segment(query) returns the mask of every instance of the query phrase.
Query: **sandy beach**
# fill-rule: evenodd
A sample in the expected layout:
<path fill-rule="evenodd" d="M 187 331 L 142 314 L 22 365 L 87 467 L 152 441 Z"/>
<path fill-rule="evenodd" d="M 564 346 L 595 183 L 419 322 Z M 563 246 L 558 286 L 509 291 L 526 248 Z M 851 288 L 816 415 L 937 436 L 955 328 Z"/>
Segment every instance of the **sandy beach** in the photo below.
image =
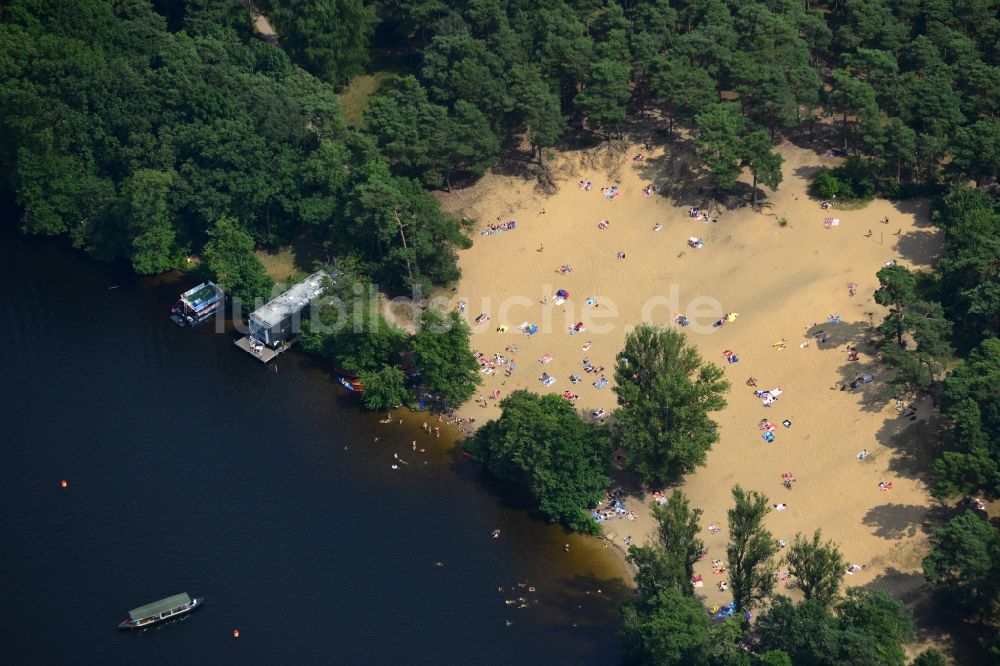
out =
<path fill-rule="evenodd" d="M 837 165 L 838 159 L 784 143 L 784 182 L 760 214 L 748 206 L 731 210 L 712 209 L 707 222 L 689 215 L 691 206 L 705 205 L 684 182 L 697 182 L 686 158 L 660 146 L 649 152 L 640 145 L 558 154 L 550 164 L 557 192 L 543 195 L 525 178 L 488 175 L 475 186 L 442 198 L 447 209 L 476 222 L 473 248 L 461 253 L 462 281 L 451 295 L 452 303 L 465 302 L 475 350 L 517 365 L 509 377 L 499 363 L 494 374 L 483 374 L 486 407 L 470 401 L 458 413 L 479 423 L 499 415 L 497 400 L 517 389 L 578 394 L 576 405 L 583 415 L 616 407 L 611 386 L 594 387 L 601 374 L 582 371 L 585 357 L 612 383 L 615 358 L 631 325 L 643 321 L 672 326 L 675 311 L 687 315 L 692 324 L 683 329 L 705 359 L 723 367 L 732 385 L 726 409 L 715 414 L 722 435 L 703 468 L 686 478 L 682 487 L 694 506 L 703 510 L 702 525 L 707 554 L 697 568 L 705 583 L 698 591 L 710 606 L 730 599 L 716 584 L 727 577 L 712 572 L 712 559 L 725 560 L 726 516 L 734 483 L 762 492 L 787 508 L 770 514 L 767 524 L 777 538 L 790 541 L 798 531 L 810 535 L 817 528 L 839 545 L 849 563 L 865 567 L 845 579 L 849 585 L 875 584 L 889 589 L 905 602 L 924 583 L 919 564 L 926 547 L 921 525 L 932 502 L 918 472 L 927 465 L 906 443 L 921 439 L 931 409 L 918 403 L 915 421 L 901 416 L 885 382 L 885 369 L 872 361 L 871 322 L 879 323 L 884 309 L 873 302 L 877 270 L 890 259 L 915 269 L 933 261 L 940 241 L 924 201 L 875 201 L 860 209 L 824 209 L 806 194 L 807 179 L 820 167 Z M 627 503 L 637 519 L 608 521 L 604 527 L 619 547 L 628 535 L 640 544 L 650 532 L 649 496 L 632 496 Z M 745 383 L 752 376 L 760 389 L 781 388 L 780 398 L 767 408 Z M 776 426 L 774 442 L 765 442 L 758 426 L 763 418 Z M 875 379 L 855 390 L 838 387 L 868 373 Z M 516 221 L 514 229 L 483 235 L 488 226 Z M 718 328 L 711 325 L 726 313 L 739 313 L 739 318 Z M 517 327 L 525 322 L 538 326 L 538 332 L 528 337 Z M 797 479 L 790 490 L 781 483 L 786 472 Z M 570 292 L 566 303 L 555 304 L 559 289 Z M 539 378 L 544 371 L 556 379 L 546 388 Z M 722 354 L 734 352 L 740 361 L 731 365 Z M 701 249 L 688 246 L 691 236 L 703 242 Z M 849 346 L 857 348 L 858 360 L 849 360 Z M 879 490 L 881 481 L 892 482 L 892 490 Z M 648 184 L 659 190 L 644 196 Z M 578 322 L 584 330 L 570 334 Z"/>

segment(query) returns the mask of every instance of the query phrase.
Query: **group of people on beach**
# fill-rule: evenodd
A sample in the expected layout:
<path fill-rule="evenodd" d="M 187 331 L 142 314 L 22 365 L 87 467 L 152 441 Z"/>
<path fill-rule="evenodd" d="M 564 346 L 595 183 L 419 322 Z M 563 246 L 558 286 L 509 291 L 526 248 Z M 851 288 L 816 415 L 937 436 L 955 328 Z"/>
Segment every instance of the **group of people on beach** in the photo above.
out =
<path fill-rule="evenodd" d="M 502 217 L 498 217 L 498 223 L 494 224 L 489 224 L 485 229 L 481 231 L 481 235 L 485 236 L 492 235 L 496 235 L 508 231 L 516 229 L 516 220 L 510 220 L 506 222 L 501 222 Z"/>

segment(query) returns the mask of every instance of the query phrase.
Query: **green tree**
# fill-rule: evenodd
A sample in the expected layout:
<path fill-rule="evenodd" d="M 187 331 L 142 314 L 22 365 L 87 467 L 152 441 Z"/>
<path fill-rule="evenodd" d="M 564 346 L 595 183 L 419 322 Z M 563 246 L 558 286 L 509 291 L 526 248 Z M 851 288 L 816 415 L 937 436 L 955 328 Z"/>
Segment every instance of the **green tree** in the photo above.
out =
<path fill-rule="evenodd" d="M 936 584 L 939 600 L 953 613 L 957 608 L 966 616 L 976 615 L 981 622 L 995 619 L 997 606 L 1000 601 L 1000 533 L 988 521 L 967 510 L 933 532 L 931 553 L 923 559 L 923 570 L 927 579 Z"/>
<path fill-rule="evenodd" d="M 786 556 L 790 573 L 795 577 L 797 584 L 806 599 L 814 599 L 829 607 L 836 600 L 846 568 L 845 562 L 837 546 L 831 541 L 821 544 L 821 532 L 817 529 L 810 541 L 797 534 Z"/>
<path fill-rule="evenodd" d="M 274 286 L 274 282 L 266 273 L 263 265 L 258 257 L 253 253 L 254 243 L 249 233 L 239 227 L 235 219 L 227 217 L 220 217 L 208 233 L 209 239 L 204 248 L 203 259 L 206 267 L 234 300 L 242 301 L 246 307 L 266 297 Z"/>
<path fill-rule="evenodd" d="M 137 172 L 123 181 L 119 212 L 127 221 L 131 247 L 129 252 L 134 270 L 142 274 L 160 273 L 182 265 L 184 252 L 178 243 L 168 202 L 173 174 L 145 169 Z"/>
<path fill-rule="evenodd" d="M 767 132 L 760 130 L 750 134 L 743 139 L 741 165 L 749 168 L 753 177 L 752 189 L 753 193 L 753 205 L 757 206 L 757 185 L 758 181 L 776 191 L 783 178 L 781 167 L 784 159 L 780 154 L 771 151 L 771 141 Z"/>
<path fill-rule="evenodd" d="M 365 113 L 366 125 L 378 140 L 396 174 L 417 178 L 430 187 L 450 186 L 450 179 L 456 172 L 466 171 L 479 178 L 495 161 L 500 148 L 498 139 L 492 131 L 486 118 L 472 103 L 460 99 L 456 102 L 450 116 L 447 108 L 433 103 L 428 99 L 427 92 L 413 76 L 396 79 L 394 90 L 373 99 Z"/>
<path fill-rule="evenodd" d="M 455 105 L 447 127 L 451 130 L 440 136 L 437 148 L 439 162 L 437 166 L 443 173 L 445 184 L 450 192 L 452 175 L 461 172 L 466 172 L 478 179 L 495 163 L 500 150 L 500 142 L 492 131 L 484 114 L 471 103 L 460 99 Z"/>
<path fill-rule="evenodd" d="M 953 352 L 948 339 L 951 332 L 951 324 L 944 316 L 941 304 L 917 298 L 916 277 L 906 268 L 897 264 L 880 269 L 877 275 L 881 286 L 873 296 L 877 303 L 890 309 L 878 330 L 884 338 L 880 349 L 884 360 L 896 369 L 895 382 L 912 390 L 927 390 L 943 370 L 943 362 Z M 904 336 L 912 340 L 916 345 L 911 349 L 909 342 Z"/>
<path fill-rule="evenodd" d="M 653 516 L 657 526 L 654 541 L 649 545 L 641 547 L 630 547 L 628 557 L 638 569 L 635 579 L 642 598 L 653 598 L 663 589 L 672 588 L 686 595 L 693 595 L 693 589 L 690 584 L 694 565 L 698 560 L 704 544 L 698 539 L 700 510 L 690 508 L 688 501 L 681 491 L 675 490 L 665 505 L 653 505 Z"/>
<path fill-rule="evenodd" d="M 657 99 L 666 109 L 668 120 L 667 132 L 673 135 L 674 121 L 691 122 L 699 112 L 707 106 L 705 91 L 716 89 L 716 83 L 705 69 L 693 66 L 689 61 L 666 56 L 659 56 L 653 61 L 652 89 Z"/>
<path fill-rule="evenodd" d="M 793 664 L 813 664 L 819 666 L 838 666 L 842 664 L 884 664 L 894 666 L 902 666 L 907 662 L 902 645 L 913 638 L 912 620 L 901 604 L 885 592 L 859 588 L 850 588 L 846 596 L 831 610 L 816 599 L 808 599 L 796 604 L 786 597 L 779 595 L 774 598 L 769 609 L 758 617 L 756 627 L 761 650 L 779 650 L 789 655 Z"/>
<path fill-rule="evenodd" d="M 946 436 L 951 450 L 944 452 L 933 466 L 940 479 L 934 489 L 934 494 L 941 498 L 984 491 L 992 495 L 1000 494 L 1000 408 L 1000 339 L 993 338 L 986 340 L 953 369 L 943 383 L 941 401 L 941 413 L 951 427 Z"/>
<path fill-rule="evenodd" d="M 344 83 L 352 77 L 362 72 L 369 59 L 368 47 L 376 22 L 374 7 L 359 0 L 271 0 L 272 9 L 269 16 L 278 33 L 280 43 L 293 59 L 318 77 L 335 85 Z"/>
<path fill-rule="evenodd" d="M 703 363 L 697 351 L 688 344 L 684 335 L 674 330 L 642 324 L 627 335 L 623 351 L 619 354 L 615 371 L 616 393 L 619 407 L 616 411 L 613 432 L 614 444 L 624 450 L 626 464 L 645 480 L 652 482 L 675 480 L 704 463 L 706 453 L 718 439 L 717 426 L 708 414 L 725 406 L 724 394 L 730 386 L 722 377 L 722 370 L 715 365 Z"/>
<path fill-rule="evenodd" d="M 846 597 L 836 605 L 838 623 L 843 635 L 843 650 L 852 656 L 848 663 L 876 663 L 891 666 L 903 666 L 907 660 L 902 644 L 913 639 L 914 633 L 912 619 L 901 603 L 885 591 L 854 587 L 847 590 Z"/>
<path fill-rule="evenodd" d="M 981 187 L 995 181 L 1000 171 L 1000 120 L 994 118 L 990 120 L 980 120 L 972 124 L 958 129 L 953 143 L 954 157 L 952 165 L 956 172 L 966 177 L 975 179 Z"/>
<path fill-rule="evenodd" d="M 545 36 L 536 47 L 536 56 L 544 77 L 556 81 L 559 92 L 561 106 L 565 111 L 571 107 L 593 59 L 594 44 L 587 33 L 587 28 L 564 2 L 556 1 L 541 6 L 536 15 L 527 19 L 533 24 L 529 32 L 537 32 Z"/>
<path fill-rule="evenodd" d="M 379 310 L 378 295 L 373 286 L 351 268 L 344 268 L 344 262 L 339 262 L 336 282 L 327 279 L 324 296 L 313 305 L 312 317 L 303 321 L 300 339 L 305 350 L 332 360 L 338 367 L 353 373 L 377 373 L 382 367 L 396 365 L 407 340 L 406 333 L 388 323 Z"/>
<path fill-rule="evenodd" d="M 417 178 L 421 172 L 429 168 L 430 138 L 443 130 L 448 110 L 430 102 L 426 90 L 414 76 L 406 76 L 395 79 L 393 90 L 373 98 L 364 113 L 365 125 L 378 141 L 383 153 L 397 173 Z"/>
<path fill-rule="evenodd" d="M 452 282 L 459 277 L 455 247 L 468 247 L 471 243 L 462 233 L 458 220 L 443 211 L 438 200 L 424 191 L 416 181 L 392 175 L 384 162 L 375 156 L 354 171 L 355 180 L 341 210 L 349 236 L 344 239 L 343 228 L 331 228 L 331 244 L 342 247 L 346 239 L 367 260 L 375 262 L 379 267 L 375 274 L 384 290 L 397 292 L 407 288 L 414 290 Z"/>
<path fill-rule="evenodd" d="M 793 666 L 793 663 L 789 654 L 781 650 L 769 650 L 760 654 L 759 663 L 763 666 Z"/>
<path fill-rule="evenodd" d="M 648 664 L 662 666 L 708 664 L 711 644 L 710 621 L 701 602 L 673 588 L 659 590 L 656 596 L 641 604 L 627 604 L 623 607 L 621 633 L 623 649 L 623 662 L 627 664 Z"/>
<path fill-rule="evenodd" d="M 945 233 L 946 250 L 937 267 L 940 277 L 940 292 L 949 319 L 955 322 L 955 337 L 962 349 L 970 349 L 987 337 L 1000 337 L 1000 201 L 978 189 L 959 187 L 950 191 L 937 205 L 933 216 Z"/>
<path fill-rule="evenodd" d="M 898 118 L 893 117 L 885 128 L 885 140 L 881 155 L 887 164 L 894 166 L 895 182 L 900 183 L 904 173 L 910 173 L 917 162 L 917 136 L 915 131 L 906 125 Z"/>
<path fill-rule="evenodd" d="M 556 141 L 563 135 L 566 127 L 566 118 L 561 112 L 559 96 L 541 77 L 540 71 L 536 64 L 521 64 L 514 66 L 511 73 L 512 83 L 512 90 L 516 100 L 515 108 L 519 110 L 528 141 L 541 161 L 542 148 L 555 145 Z"/>
<path fill-rule="evenodd" d="M 575 96 L 574 105 L 586 119 L 591 129 L 604 131 L 610 140 L 611 132 L 618 128 L 626 119 L 626 105 L 630 96 L 628 84 L 628 67 L 611 59 L 603 59 L 593 63 L 582 90 Z"/>
<path fill-rule="evenodd" d="M 841 635 L 834 616 L 829 608 L 815 599 L 807 600 L 797 603 L 782 595 L 777 595 L 771 601 L 769 608 L 758 616 L 755 628 L 760 644 L 759 650 L 778 651 L 789 656 L 792 664 L 834 665 L 840 663 L 851 663 L 836 661 L 841 655 Z"/>
<path fill-rule="evenodd" d="M 455 34 L 435 36 L 422 55 L 421 77 L 435 102 L 451 105 L 460 100 L 473 104 L 493 123 L 499 123 L 505 114 L 512 109 L 513 100 L 507 84 L 503 61 L 499 55 L 490 51 L 485 43 L 472 37 L 468 32 L 462 31 Z"/>
<path fill-rule="evenodd" d="M 363 386 L 362 401 L 366 408 L 373 411 L 386 410 L 408 402 L 410 394 L 405 385 L 406 377 L 403 371 L 397 367 L 386 365 L 376 371 L 364 371 L 360 373 L 359 380 Z"/>
<path fill-rule="evenodd" d="M 410 341 L 415 365 L 420 374 L 421 385 L 440 403 L 451 406 L 459 404 L 469 399 L 475 392 L 481 381 L 478 366 L 469 348 L 470 329 L 457 312 L 443 314 L 433 309 L 426 309 L 422 315 L 419 328 Z"/>
<path fill-rule="evenodd" d="M 771 595 L 775 582 L 775 565 L 772 559 L 778 549 L 777 542 L 763 526 L 763 519 L 770 511 L 767 497 L 754 491 L 745 491 L 737 484 L 731 491 L 736 505 L 728 511 L 730 539 L 727 549 L 731 589 L 737 609 L 742 612 L 751 610 Z"/>
<path fill-rule="evenodd" d="M 849 116 L 857 114 L 867 108 L 877 105 L 875 91 L 868 83 L 858 78 L 848 70 L 842 69 L 833 70 L 831 77 L 832 88 L 828 95 L 828 107 L 831 113 L 840 113 L 842 117 L 842 137 L 844 150 L 849 150 L 850 140 Z"/>
<path fill-rule="evenodd" d="M 911 662 L 911 666 L 947 666 L 947 660 L 942 652 L 936 648 L 929 648 L 922 652 Z"/>
<path fill-rule="evenodd" d="M 738 106 L 731 103 L 711 105 L 696 116 L 697 136 L 695 142 L 698 154 L 711 173 L 713 181 L 717 187 L 723 190 L 731 190 L 742 170 L 741 162 L 743 146 L 740 136 L 745 126 L 745 120 L 739 115 Z"/>
<path fill-rule="evenodd" d="M 484 424 L 476 433 L 469 446 L 487 470 L 499 479 L 525 486 L 531 493 L 541 513 L 554 522 L 558 521 L 575 530 L 593 534 L 601 530 L 589 513 L 602 499 L 610 481 L 604 472 L 610 454 L 606 431 L 581 420 L 570 403 L 558 396 L 550 394 L 542 396 L 523 391 L 516 391 L 500 402 L 502 413 L 500 418 Z"/>

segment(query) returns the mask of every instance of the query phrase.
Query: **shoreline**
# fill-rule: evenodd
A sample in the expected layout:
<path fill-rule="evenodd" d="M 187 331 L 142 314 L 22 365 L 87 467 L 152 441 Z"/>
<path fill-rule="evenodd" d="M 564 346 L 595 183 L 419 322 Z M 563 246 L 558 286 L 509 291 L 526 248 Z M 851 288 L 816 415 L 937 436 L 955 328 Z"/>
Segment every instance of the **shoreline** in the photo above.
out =
<path fill-rule="evenodd" d="M 766 524 L 776 538 L 790 542 L 797 531 L 808 535 L 818 528 L 838 544 L 850 564 L 866 564 L 865 569 L 845 579 L 848 585 L 876 585 L 911 593 L 912 584 L 900 587 L 899 574 L 918 573 L 928 538 L 918 529 L 933 505 L 921 475 L 924 468 L 906 450 L 922 440 L 933 410 L 926 399 L 915 400 L 916 419 L 900 419 L 869 339 L 883 309 L 872 301 L 878 269 L 891 258 L 918 269 L 933 264 L 941 243 L 940 231 L 930 225 L 926 200 L 875 200 L 863 206 L 825 211 L 806 192 L 810 175 L 841 161 L 784 143 L 777 148 L 785 158 L 781 188 L 768 194 L 766 212 L 712 207 L 708 223 L 687 215 L 699 196 L 678 189 L 692 177 L 689 156 L 672 145 L 646 152 L 638 143 L 613 152 L 603 147 L 559 154 L 548 162 L 557 190 L 542 195 L 525 179 L 490 174 L 470 188 L 440 197 L 448 211 L 479 222 L 472 248 L 459 253 L 463 276 L 450 298 L 468 302 L 465 314 L 473 330 L 471 347 L 489 357 L 516 346 L 516 371 L 485 373 L 477 396 L 487 397 L 485 409 L 470 399 L 455 414 L 476 419 L 470 430 L 499 415 L 494 392 L 502 398 L 514 390 L 579 394 L 578 410 L 587 421 L 594 410 L 615 408 L 614 394 L 591 386 L 594 378 L 580 372 L 580 358 L 589 358 L 612 381 L 614 360 L 629 325 L 642 320 L 671 327 L 675 307 L 695 322 L 684 330 L 705 361 L 721 366 L 732 385 L 725 409 L 714 414 L 722 437 L 709 453 L 705 464 L 678 485 L 703 514 L 701 535 L 708 554 L 695 568 L 707 584 L 696 593 L 709 606 L 729 601 L 709 569 L 712 559 L 723 559 L 731 487 L 738 483 L 790 508 L 770 514 Z M 640 545 L 652 532 L 649 489 L 642 489 L 626 503 L 638 518 L 627 526 L 603 525 L 623 562 L 625 535 Z M 762 407 L 743 380 L 755 376 L 763 387 L 783 387 L 784 395 L 773 408 Z M 791 424 L 777 429 L 775 444 L 762 443 L 756 425 L 761 418 Z M 877 377 L 871 385 L 847 392 L 839 387 L 864 373 Z M 560 327 L 585 313 L 597 315 L 578 333 Z M 709 325 L 726 311 L 742 314 L 738 321 L 717 329 Z M 516 228 L 482 235 L 496 219 L 516 221 Z M 794 493 L 781 486 L 781 473 L 793 472 L 798 480 Z M 540 333 L 526 337 L 516 329 L 522 321 L 539 324 Z M 535 381 L 541 370 L 558 379 L 550 389 Z M 550 299 L 558 288 L 569 291 L 568 303 L 556 304 Z M 730 349 L 740 355 L 740 364 L 727 364 L 721 356 Z M 878 492 L 881 480 L 895 480 L 892 493 Z M 703 248 L 688 248 L 689 236 L 703 240 Z M 470 321 L 482 312 L 491 318 L 481 326 Z M 601 196 L 600 189 L 614 185 L 616 197 Z M 872 453 L 862 464 L 855 457 L 862 448 Z M 566 378 L 579 372 L 584 382 L 573 385 Z M 858 360 L 848 360 L 847 348 L 858 349 Z M 646 153 L 641 163 L 628 160 L 633 153 Z M 639 191 L 651 185 L 659 190 L 651 195 Z M 592 191 L 577 185 L 589 180 Z"/>

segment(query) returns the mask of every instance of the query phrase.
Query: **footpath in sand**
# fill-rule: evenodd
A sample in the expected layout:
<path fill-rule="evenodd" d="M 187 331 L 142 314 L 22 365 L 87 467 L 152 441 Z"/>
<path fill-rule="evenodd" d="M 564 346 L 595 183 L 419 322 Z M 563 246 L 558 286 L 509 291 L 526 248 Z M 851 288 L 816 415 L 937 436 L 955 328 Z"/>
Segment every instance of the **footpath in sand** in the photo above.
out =
<path fill-rule="evenodd" d="M 474 332 L 472 346 L 488 360 L 498 354 L 517 365 L 509 377 L 499 362 L 493 374 L 483 373 L 485 406 L 471 401 L 458 414 L 479 423 L 499 415 L 497 400 L 518 389 L 579 395 L 576 406 L 588 420 L 596 410 L 614 410 L 613 386 L 595 387 L 602 374 L 612 383 L 615 358 L 630 327 L 642 321 L 675 327 L 673 312 L 683 312 L 693 323 L 683 329 L 706 361 L 721 365 L 732 385 L 726 409 L 715 414 L 721 437 L 702 468 L 686 478 L 682 489 L 700 510 L 707 555 L 696 567 L 705 584 L 697 591 L 711 606 L 731 599 L 716 586 L 728 576 L 712 572 L 712 560 L 724 560 L 732 485 L 759 491 L 787 508 L 770 513 L 766 524 L 776 537 L 790 542 L 797 532 L 809 535 L 817 528 L 839 545 L 848 563 L 864 567 L 845 579 L 850 586 L 874 582 L 907 600 L 923 582 L 919 566 L 926 547 L 921 528 L 931 501 L 918 472 L 927 465 L 914 444 L 926 436 L 930 406 L 918 403 L 915 421 L 901 416 L 885 382 L 885 368 L 874 362 L 871 323 L 881 321 L 884 310 L 873 301 L 877 271 L 890 259 L 915 269 L 932 262 L 940 245 L 924 201 L 876 201 L 858 210 L 824 209 L 805 193 L 808 178 L 820 167 L 837 165 L 838 159 L 782 144 L 784 181 L 762 214 L 747 208 L 711 211 L 708 223 L 687 215 L 690 206 L 709 203 L 691 198 L 698 175 L 689 172 L 685 158 L 635 145 L 617 153 L 607 148 L 558 155 L 549 167 L 556 176 L 557 193 L 543 196 L 524 178 L 489 175 L 472 188 L 444 198 L 445 207 L 476 222 L 473 248 L 460 254 L 463 278 L 451 302 L 466 301 L 465 314 Z M 605 530 L 619 547 L 627 536 L 640 544 L 652 533 L 648 495 L 625 502 L 637 517 L 607 521 Z M 768 408 L 744 382 L 754 376 L 759 389 L 781 388 L 780 398 Z M 498 222 L 516 221 L 515 229 L 488 235 L 479 233 Z M 763 418 L 776 426 L 773 442 L 765 442 L 758 426 Z M 838 387 L 868 373 L 875 379 L 855 390 Z M 711 324 L 726 313 L 739 313 L 739 318 L 716 329 Z M 517 327 L 524 322 L 539 326 L 536 334 L 527 337 Z M 602 196 L 602 187 L 618 186 L 618 197 Z M 584 358 L 605 372 L 584 373 Z M 559 289 L 570 292 L 565 304 L 554 304 Z M 782 486 L 785 472 L 795 475 L 792 490 Z M 642 189 L 651 183 L 660 191 L 644 197 Z M 726 350 L 740 357 L 737 364 L 726 363 Z M 701 239 L 703 248 L 689 247 L 689 236 Z M 857 347 L 858 360 L 850 361 L 848 346 Z M 892 482 L 892 490 L 879 490 L 881 481 Z M 542 372 L 556 379 L 543 387 Z M 838 226 L 824 225 L 824 218 L 837 218 Z M 580 321 L 586 330 L 569 332 Z"/>

